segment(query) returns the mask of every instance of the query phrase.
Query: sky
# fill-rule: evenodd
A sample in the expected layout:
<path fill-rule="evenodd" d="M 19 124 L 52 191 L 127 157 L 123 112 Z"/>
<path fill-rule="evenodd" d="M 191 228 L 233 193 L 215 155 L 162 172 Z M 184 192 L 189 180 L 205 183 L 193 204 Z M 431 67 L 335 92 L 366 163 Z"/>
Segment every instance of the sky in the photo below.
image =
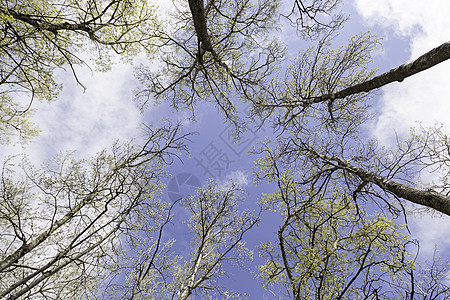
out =
<path fill-rule="evenodd" d="M 172 175 L 167 179 L 167 189 L 163 196 L 170 201 L 182 195 L 192 194 L 195 188 L 205 183 L 207 178 L 214 177 L 220 183 L 225 183 L 229 177 L 247 189 L 247 200 L 242 206 L 255 209 L 260 193 L 270 191 L 268 186 L 257 187 L 252 184 L 251 171 L 252 162 L 247 153 L 251 146 L 271 134 L 270 130 L 249 128 L 238 146 L 232 141 L 231 128 L 217 115 L 217 111 L 212 105 L 202 105 L 196 122 L 188 121 L 184 113 L 171 111 L 166 105 L 152 106 L 142 115 L 132 100 L 136 83 L 133 78 L 133 68 L 117 62 L 110 72 L 100 73 L 92 72 L 86 68 L 79 70 L 80 80 L 87 88 L 85 92 L 69 74 L 59 73 L 64 86 L 63 90 L 56 101 L 51 103 L 35 103 L 36 113 L 32 120 L 40 125 L 41 135 L 26 145 L 5 146 L 1 148 L 0 158 L 13 153 L 26 152 L 32 161 L 38 164 L 60 152 L 76 150 L 77 157 L 88 158 L 118 140 L 125 142 L 132 138 L 138 143 L 141 139 L 140 123 L 158 123 L 161 115 L 182 121 L 187 129 L 198 132 L 192 139 L 190 158 L 184 157 L 182 162 L 178 161 L 168 168 Z M 450 1 L 446 0 L 356 0 L 345 3 L 344 11 L 350 14 L 351 20 L 344 31 L 351 35 L 369 29 L 383 38 L 384 51 L 373 58 L 376 66 L 383 72 L 416 58 L 423 53 L 449 40 L 450 26 Z M 400 135 L 407 135 L 411 126 L 416 126 L 419 120 L 425 125 L 441 122 L 450 129 L 450 105 L 448 87 L 450 80 L 450 60 L 400 83 L 395 83 L 383 88 L 380 96 L 377 100 L 379 105 L 379 115 L 368 130 L 384 145 L 391 146 L 395 132 Z M 421 242 L 421 255 L 429 257 L 434 252 L 434 243 L 439 243 L 440 255 L 447 260 L 450 256 L 449 218 L 413 217 L 410 224 L 415 237 Z M 265 295 L 250 273 L 238 271 L 236 275 L 224 280 L 239 290 L 250 289 L 257 295 Z M 272 226 L 278 219 L 274 216 L 266 218 L 259 228 L 247 238 L 249 246 L 265 239 L 266 232 L 275 232 L 278 228 Z M 189 237 L 181 224 L 177 224 L 167 230 L 179 239 L 177 247 L 184 248 L 189 244 Z M 182 214 L 182 208 L 178 207 L 176 212 Z"/>

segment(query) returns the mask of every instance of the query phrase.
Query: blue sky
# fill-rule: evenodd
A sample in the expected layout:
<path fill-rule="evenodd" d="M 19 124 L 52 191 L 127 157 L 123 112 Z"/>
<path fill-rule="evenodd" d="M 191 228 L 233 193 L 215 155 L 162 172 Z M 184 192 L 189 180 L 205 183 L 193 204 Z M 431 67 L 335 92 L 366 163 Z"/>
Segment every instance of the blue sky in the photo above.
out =
<path fill-rule="evenodd" d="M 239 146 L 230 139 L 230 129 L 213 106 L 204 104 L 199 106 L 196 123 L 186 119 L 187 113 L 173 111 L 164 104 L 152 106 L 142 115 L 133 103 L 133 95 L 136 85 L 131 67 L 117 62 L 109 73 L 95 73 L 84 67 L 79 71 L 80 79 L 88 88 L 85 92 L 75 83 L 71 74 L 61 72 L 59 76 L 65 87 L 55 103 L 36 103 L 36 113 L 33 119 L 42 129 L 41 135 L 25 146 L 3 146 L 0 157 L 19 152 L 26 152 L 35 163 L 39 164 L 61 151 L 76 150 L 77 156 L 86 158 L 109 146 L 116 140 L 126 141 L 133 137 L 138 143 L 141 138 L 139 128 L 141 122 L 158 124 L 161 116 L 181 121 L 186 131 L 197 131 L 190 144 L 191 156 L 175 162 L 169 169 L 172 175 L 168 180 L 189 181 L 194 187 L 196 182 L 205 183 L 206 179 L 213 176 L 221 184 L 231 177 L 247 188 L 246 207 L 255 208 L 261 192 L 271 190 L 266 186 L 255 187 L 252 183 L 251 174 L 252 158 L 247 153 L 251 146 L 272 134 L 270 129 L 248 130 Z M 355 33 L 370 30 L 383 38 L 384 51 L 374 56 L 374 64 L 383 72 L 415 58 L 421 54 L 449 40 L 450 35 L 450 0 L 423 1 L 419 0 L 355 0 L 347 2 L 343 9 L 351 18 L 342 34 L 345 40 Z M 377 100 L 380 114 L 368 129 L 384 146 L 390 147 L 395 133 L 406 136 L 411 126 L 415 126 L 419 120 L 425 125 L 441 122 L 450 129 L 450 105 L 448 87 L 450 80 L 450 62 L 447 61 L 432 69 L 419 74 L 400 83 L 395 83 L 383 88 L 380 96 Z M 449 219 L 425 216 L 410 218 L 411 233 L 421 242 L 421 256 L 431 257 L 435 243 L 439 243 L 440 255 L 448 260 L 450 256 Z M 239 271 L 235 276 L 224 280 L 239 290 L 252 291 L 250 299 L 263 293 L 252 274 Z M 263 223 L 246 238 L 251 245 L 266 239 L 268 234 L 275 233 L 278 227 L 276 216 L 263 216 Z M 182 227 L 178 224 L 168 231 L 179 239 L 178 246 L 188 243 L 189 236 L 184 235 Z M 171 190 L 165 192 L 164 197 L 170 200 L 170 192 L 176 193 L 175 187 L 181 182 L 172 181 Z M 190 192 L 190 184 L 184 184 L 178 192 L 183 195 Z"/>

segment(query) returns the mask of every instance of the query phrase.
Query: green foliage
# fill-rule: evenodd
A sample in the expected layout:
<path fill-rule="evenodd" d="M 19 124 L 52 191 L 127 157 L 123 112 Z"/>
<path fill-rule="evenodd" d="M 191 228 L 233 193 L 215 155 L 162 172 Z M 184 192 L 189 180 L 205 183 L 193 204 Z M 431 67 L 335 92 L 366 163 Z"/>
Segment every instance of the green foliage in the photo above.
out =
<path fill-rule="evenodd" d="M 398 286 L 398 274 L 412 269 L 413 265 L 406 248 L 409 243 L 403 227 L 397 225 L 383 214 L 371 215 L 359 208 L 337 187 L 327 195 L 322 195 L 314 191 L 302 191 L 301 186 L 296 183 L 288 170 L 275 177 L 278 188 L 275 193 L 265 196 L 260 200 L 265 206 L 274 207 L 282 215 L 283 223 L 278 232 L 278 239 L 276 243 L 268 241 L 259 245 L 260 254 L 267 262 L 258 267 L 259 272 L 258 277 L 266 289 L 270 289 L 279 284 L 284 286 L 288 294 L 295 299 L 359 299 L 359 297 L 373 297 L 376 292 L 380 297 L 386 293 L 386 286 Z"/>
<path fill-rule="evenodd" d="M 348 42 L 341 47 L 334 46 L 340 27 L 336 27 L 317 41 L 313 46 L 299 51 L 295 58 L 278 77 L 274 77 L 266 83 L 265 94 L 252 102 L 252 114 L 261 115 L 271 120 L 280 131 L 302 132 L 306 136 L 311 135 L 322 135 L 331 132 L 345 132 L 349 130 L 355 131 L 363 123 L 371 117 L 367 103 L 368 95 L 355 94 L 342 99 L 332 99 L 326 102 L 318 100 L 324 95 L 328 95 L 362 82 L 372 77 L 376 71 L 370 68 L 373 53 L 380 48 L 380 39 L 369 32 L 358 34 L 350 38 Z"/>
<path fill-rule="evenodd" d="M 10 143 L 10 139 L 18 133 L 21 138 L 25 141 L 30 138 L 39 134 L 39 130 L 38 130 L 36 125 L 30 122 L 28 119 L 32 111 L 29 109 L 24 109 L 18 105 L 13 101 L 11 96 L 7 92 L 1 93 L 0 91 L 0 145 Z"/>

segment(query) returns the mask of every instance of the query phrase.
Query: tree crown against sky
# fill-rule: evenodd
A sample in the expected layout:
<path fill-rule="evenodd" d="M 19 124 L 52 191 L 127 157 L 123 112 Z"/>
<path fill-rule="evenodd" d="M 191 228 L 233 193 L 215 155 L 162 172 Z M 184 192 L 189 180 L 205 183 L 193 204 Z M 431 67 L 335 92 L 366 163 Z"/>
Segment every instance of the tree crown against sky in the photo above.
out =
<path fill-rule="evenodd" d="M 283 132 L 288 132 L 280 141 L 287 136 L 287 145 L 293 145 L 298 155 L 297 159 L 303 159 L 301 155 L 317 156 L 326 165 L 341 165 L 340 170 L 359 177 L 358 190 L 375 186 L 383 191 L 408 201 L 432 208 L 445 214 L 450 215 L 450 200 L 446 195 L 430 190 L 420 190 L 393 180 L 392 175 L 375 177 L 366 168 L 367 173 L 357 171 L 358 166 L 352 165 L 352 151 L 365 141 L 358 138 L 364 125 L 371 119 L 369 95 L 376 89 L 394 81 L 400 81 L 440 63 L 450 58 L 450 45 L 446 43 L 426 53 L 411 63 L 399 67 L 374 78 L 374 73 L 367 69 L 372 53 L 379 43 L 377 39 L 369 33 L 356 35 L 345 45 L 337 50 L 332 44 L 346 19 L 338 13 L 326 25 L 316 13 L 335 15 L 336 1 L 294 1 L 294 7 L 289 14 L 289 20 L 295 19 L 302 25 L 302 18 L 309 18 L 308 24 L 298 27 L 300 33 L 311 33 L 311 28 L 315 28 L 314 33 L 302 37 L 313 41 L 314 47 L 300 53 L 287 70 L 279 70 L 283 53 L 280 47 L 272 47 L 276 34 L 271 34 L 263 40 L 262 36 L 275 31 L 280 25 L 274 21 L 279 15 L 279 4 L 273 3 L 270 8 L 266 2 L 236 1 L 228 6 L 221 2 L 191 0 L 188 6 L 180 4 L 176 11 L 178 18 L 176 29 L 166 44 L 160 47 L 160 56 L 163 62 L 162 72 L 158 73 L 148 68 L 141 68 L 138 73 L 144 87 L 140 95 L 146 99 L 150 96 L 165 98 L 176 107 L 195 109 L 194 104 L 201 99 L 212 100 L 228 120 L 237 126 L 237 131 L 241 131 L 242 123 L 237 114 L 240 99 L 251 106 L 250 115 L 268 119 Z M 361 148 L 359 155 L 368 160 L 375 156 Z M 398 165 L 401 161 L 392 161 L 391 165 Z M 347 142 L 340 145 L 339 139 Z M 367 162 L 371 166 L 377 162 Z M 416 155 L 408 152 L 403 155 Z M 320 155 L 321 151 L 329 155 Z M 441 164 L 436 161 L 436 168 Z M 283 80 L 278 79 L 284 74 Z"/>
<path fill-rule="evenodd" d="M 167 101 L 177 108 L 189 108 L 194 114 L 200 101 L 210 100 L 240 133 L 245 122 L 239 115 L 239 107 L 250 104 L 250 117 L 259 117 L 280 131 L 274 143 L 266 143 L 253 152 L 259 156 L 255 178 L 275 183 L 275 192 L 262 198 L 260 204 L 279 213 L 282 221 L 273 242 L 262 243 L 258 249 L 266 261 L 259 266 L 262 285 L 272 291 L 282 288 L 288 296 L 299 300 L 302 296 L 341 298 L 356 294 L 388 299 L 394 295 L 427 296 L 427 292 L 448 295 L 444 269 L 430 268 L 430 281 L 421 281 L 417 274 L 425 272 L 410 257 L 408 246 L 413 243 L 398 222 L 416 210 L 407 201 L 450 215 L 450 200 L 447 194 L 449 152 L 446 132 L 440 127 L 415 132 L 393 150 L 381 149 L 363 130 L 372 117 L 372 95 L 375 89 L 394 81 L 400 81 L 450 58 L 448 43 L 426 53 L 415 61 L 377 76 L 367 67 L 373 50 L 379 46 L 379 40 L 369 33 L 356 35 L 340 48 L 332 45 L 346 19 L 337 10 L 339 1 L 295 1 L 291 3 L 255 1 L 189 1 L 176 1 L 171 23 L 163 24 L 157 22 L 153 9 L 143 2 L 97 1 L 49 3 L 26 6 L 5 1 L 0 12 L 3 32 L 2 53 L 6 59 L 2 67 L 1 138 L 14 131 L 25 132 L 30 128 L 17 95 L 24 93 L 30 98 L 54 99 L 59 88 L 52 72 L 63 65 L 76 76 L 76 65 L 82 63 L 78 53 L 88 41 L 101 68 L 109 66 L 108 49 L 133 59 L 142 50 L 162 68 L 139 66 L 135 71 L 142 84 L 137 96 L 142 107 L 155 99 Z M 36 171 L 24 164 L 25 179 L 17 181 L 11 175 L 14 166 L 5 164 L 2 185 L 2 218 L 7 234 L 1 236 L 6 250 L 1 256 L 2 294 L 12 298 L 32 296 L 52 298 L 66 294 L 105 297 L 124 294 L 139 299 L 154 290 L 182 299 L 198 294 L 233 298 L 241 296 L 221 289 L 218 283 L 224 274 L 223 263 L 230 261 L 240 263 L 250 255 L 243 242 L 243 234 L 255 226 L 257 218 L 247 212 L 234 211 L 242 198 L 238 186 L 208 185 L 183 203 L 192 215 L 189 226 L 195 236 L 183 268 L 171 251 L 173 242 L 162 242 L 166 226 L 173 219 L 172 208 L 155 199 L 167 160 L 163 154 L 172 148 L 185 149 L 180 141 L 178 128 L 150 128 L 150 135 L 144 147 L 114 148 L 111 155 L 102 153 L 89 164 L 68 159 L 59 161 L 53 169 Z M 302 51 L 290 63 L 289 50 L 277 37 L 283 20 L 293 25 L 298 38 L 313 46 Z M 413 175 L 421 170 L 438 172 L 443 175 L 430 185 Z M 72 229 L 69 239 L 60 239 L 60 228 L 65 227 Z M 114 281 L 117 276 L 126 276 L 129 286 Z M 29 209 L 36 206 L 47 213 L 38 216 Z M 94 286 L 100 277 L 110 281 L 103 286 Z M 92 289 L 83 289 L 79 282 L 90 282 Z M 32 202 L 36 193 L 44 202 Z M 338 272 L 343 264 L 348 266 L 345 272 Z M 105 286 L 113 290 L 102 295 Z M 324 288 L 332 282 L 335 289 Z M 123 256 L 126 247 L 133 250 Z M 102 265 L 108 258 L 112 264 Z"/>
<path fill-rule="evenodd" d="M 85 59 L 87 52 L 98 70 L 108 70 L 111 64 L 111 50 L 125 58 L 131 59 L 141 51 L 145 44 L 151 46 L 151 40 L 156 37 L 153 33 L 158 26 L 153 7 L 145 1 L 88 1 L 31 1 L 26 3 L 21 1 L 2 1 L 0 5 L 0 28 L 2 35 L 0 54 L 2 62 L 0 76 L 0 107 L 2 114 L 0 121 L 1 138 L 5 141 L 7 136 L 16 132 L 25 137 L 37 134 L 36 128 L 28 122 L 28 115 L 34 99 L 51 101 L 56 98 L 62 86 L 55 78 L 55 71 L 63 69 L 71 72 L 79 84 L 84 88 L 84 84 L 77 79 L 77 65 L 86 64 Z"/>
<path fill-rule="evenodd" d="M 34 167 L 24 159 L 22 163 L 17 157 L 5 161 L 1 172 L 0 224 L 2 231 L 0 238 L 1 249 L 0 258 L 0 295 L 11 299 L 36 297 L 47 298 L 74 298 L 83 297 L 90 298 L 95 295 L 103 277 L 114 268 L 123 250 L 121 239 L 127 233 L 136 231 L 145 222 L 157 220 L 164 205 L 157 197 L 162 188 L 162 179 L 165 175 L 165 166 L 179 151 L 183 151 L 183 135 L 178 135 L 179 127 L 169 127 L 149 130 L 147 143 L 140 147 L 132 144 L 114 145 L 110 151 L 103 151 L 90 160 L 77 160 L 70 154 L 59 157 L 53 162 L 39 169 Z"/>
<path fill-rule="evenodd" d="M 247 248 L 244 239 L 244 235 L 258 224 L 260 217 L 247 210 L 240 212 L 237 208 L 245 200 L 244 191 L 231 181 L 222 186 L 211 179 L 205 186 L 198 190 L 195 195 L 181 200 L 181 204 L 188 212 L 190 216 L 187 223 L 192 238 L 187 250 L 177 256 L 173 240 L 164 241 L 165 227 L 177 217 L 173 211 L 178 201 L 174 203 L 164 212 L 165 216 L 159 224 L 159 231 L 157 235 L 149 230 L 133 237 L 133 250 L 117 268 L 126 270 L 127 277 L 125 282 L 114 282 L 106 288 L 104 297 L 118 299 L 168 299 L 172 298 L 187 299 L 193 296 L 205 299 L 232 298 L 238 294 L 220 283 L 222 278 L 227 274 L 226 265 L 233 264 L 239 265 L 251 260 L 252 251 Z"/>

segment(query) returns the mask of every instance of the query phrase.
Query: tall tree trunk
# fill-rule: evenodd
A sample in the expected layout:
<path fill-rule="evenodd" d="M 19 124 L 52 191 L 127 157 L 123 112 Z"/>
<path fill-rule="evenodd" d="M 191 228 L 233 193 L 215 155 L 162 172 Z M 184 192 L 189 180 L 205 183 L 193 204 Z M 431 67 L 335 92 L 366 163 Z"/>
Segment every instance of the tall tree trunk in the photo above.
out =
<path fill-rule="evenodd" d="M 450 198 L 433 190 L 421 190 L 413 188 L 382 176 L 352 165 L 343 159 L 335 157 L 327 157 L 326 160 L 337 162 L 337 167 L 356 175 L 366 182 L 375 184 L 382 189 L 391 193 L 401 198 L 420 205 L 429 207 L 450 216 Z"/>
<path fill-rule="evenodd" d="M 386 85 L 395 81 L 401 82 L 406 78 L 432 67 L 446 60 L 450 59 L 450 42 L 447 42 L 437 47 L 426 53 L 410 63 L 404 64 L 385 73 L 364 82 L 354 85 L 332 94 L 328 94 L 317 97 L 312 97 L 301 102 L 303 107 L 304 106 L 336 99 L 344 98 L 351 95 L 363 92 L 368 92 Z"/>
<path fill-rule="evenodd" d="M 201 42 L 201 46 L 203 50 L 211 52 L 213 51 L 213 49 L 210 38 L 207 31 L 207 26 L 204 5 L 202 0 L 188 0 L 189 6 L 193 18 L 195 30 L 199 41 Z"/>

